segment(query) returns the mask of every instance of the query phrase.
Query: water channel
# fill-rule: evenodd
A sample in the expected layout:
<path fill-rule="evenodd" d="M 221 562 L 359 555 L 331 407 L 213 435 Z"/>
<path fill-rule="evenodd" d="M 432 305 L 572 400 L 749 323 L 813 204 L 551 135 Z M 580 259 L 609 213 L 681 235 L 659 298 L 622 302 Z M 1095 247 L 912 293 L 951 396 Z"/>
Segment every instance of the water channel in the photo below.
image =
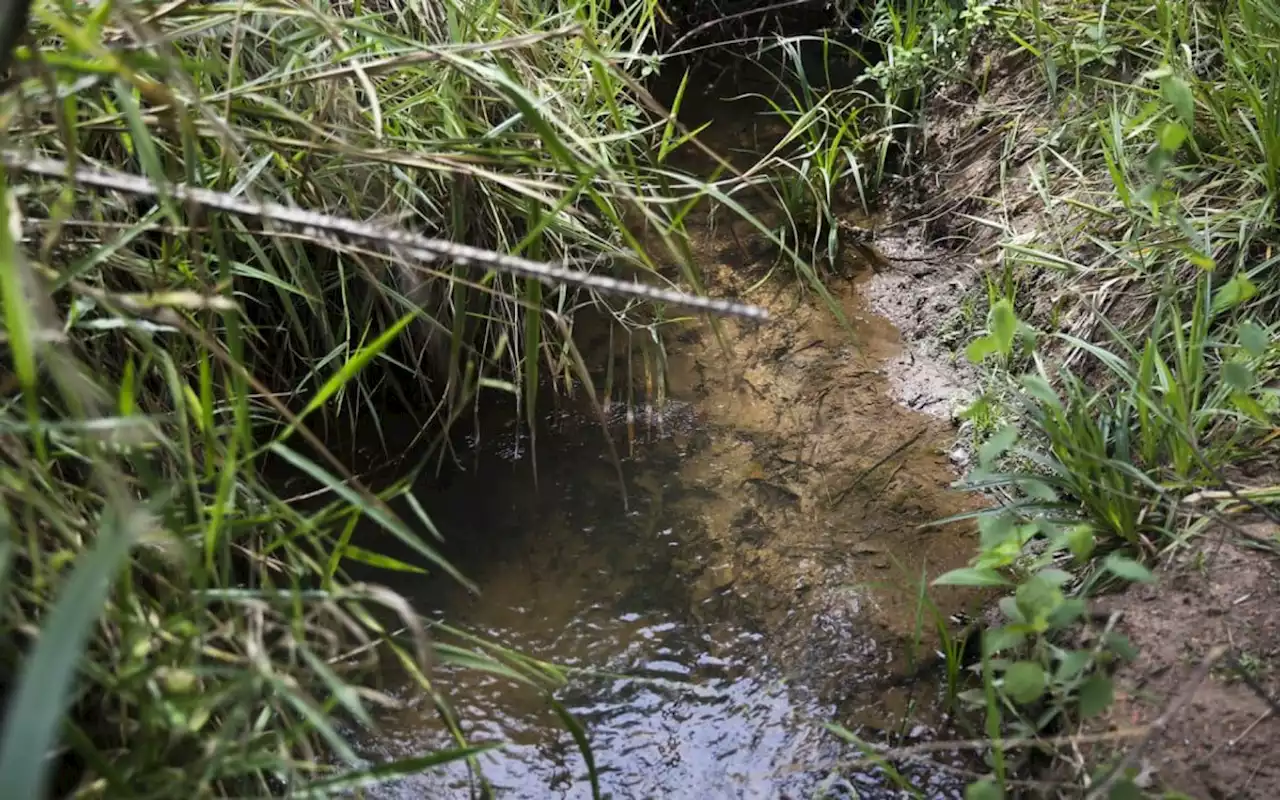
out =
<path fill-rule="evenodd" d="M 858 753 L 822 725 L 836 721 L 873 741 L 911 744 L 938 734 L 937 683 L 898 681 L 928 646 L 932 620 L 921 615 L 919 579 L 961 565 L 971 553 L 972 530 L 963 523 L 932 528 L 931 522 L 974 507 L 975 499 L 951 491 L 950 431 L 946 416 L 908 410 L 889 397 L 887 364 L 904 349 L 892 327 L 871 312 L 857 290 L 871 267 L 854 263 L 831 288 L 853 330 L 843 328 L 802 284 L 783 282 L 750 298 L 774 312 L 770 323 L 723 321 L 720 341 L 698 320 L 664 334 L 667 389 L 661 403 L 643 398 L 610 405 L 612 452 L 596 417 L 581 397 L 543 406 L 535 442 L 506 408 L 481 422 L 473 448 L 444 486 L 426 482 L 414 492 L 445 538 L 447 555 L 481 590 L 473 596 L 446 577 L 379 572 L 361 577 L 386 583 L 409 598 L 420 612 L 546 662 L 579 669 L 555 695 L 585 727 L 603 795 L 618 798 L 911 797 L 875 768 L 852 763 Z M 469 740 L 507 743 L 478 762 L 498 798 L 590 798 L 588 768 L 571 735 L 537 690 L 483 672 L 437 669 L 433 682 L 449 696 Z M 711 286 L 738 295 L 768 271 L 749 226 L 712 221 L 705 210 L 693 215 L 694 250 Z M 391 674 L 387 678 L 405 707 L 379 716 L 379 731 L 362 742 L 373 762 L 405 757 L 451 744 L 434 707 Z M 405 779 L 371 793 L 376 799 L 480 797 L 475 775 L 460 765 Z M 760 130 L 753 113 L 719 102 L 713 88 L 690 106 L 719 126 L 707 134 L 734 152 L 749 151 Z M 932 797 L 961 797 L 965 778 L 944 758 L 897 765 Z M 599 331 L 582 336 L 586 353 L 619 348 Z M 933 598 L 945 612 L 961 608 L 967 598 L 941 591 Z M 397 420 L 386 419 L 382 429 L 402 442 Z M 370 452 L 372 464 L 403 454 Z M 623 363 L 636 353 L 623 341 Z"/>
<path fill-rule="evenodd" d="M 603 795 L 618 798 L 758 798 L 831 796 L 904 797 L 874 770 L 838 771 L 831 766 L 855 753 L 821 725 L 851 711 L 908 737 L 926 735 L 920 723 L 900 717 L 910 702 L 894 704 L 875 681 L 892 672 L 901 653 L 854 620 L 864 599 L 852 586 L 822 586 L 821 571 L 784 574 L 794 585 L 779 608 L 772 587 L 737 574 L 736 559 L 708 536 L 708 525 L 737 529 L 743 547 L 769 547 L 769 531 L 716 517 L 723 502 L 703 481 L 683 479 L 684 469 L 703 462 L 731 430 L 716 431 L 698 420 L 691 405 L 674 402 L 663 417 L 636 426 L 640 440 L 621 456 L 630 509 L 622 511 L 616 468 L 596 420 L 582 408 L 548 415 L 538 437 L 536 486 L 528 434 L 507 429 L 481 445 L 467 471 L 441 488 L 418 491 L 441 531 L 460 540 L 448 550 L 451 558 L 481 589 L 470 596 L 449 580 L 380 574 L 380 580 L 413 599 L 419 611 L 515 650 L 564 667 L 583 669 L 556 696 L 587 729 Z M 484 774 L 499 798 L 590 798 L 587 766 L 572 737 L 536 690 L 516 682 L 475 671 L 445 670 L 435 676 L 455 705 L 469 740 L 508 742 L 500 753 L 481 757 Z M 451 741 L 432 704 L 423 699 L 380 717 L 381 733 L 366 743 L 370 760 L 391 760 L 450 746 Z M 460 765 L 379 789 L 373 798 L 469 797 L 477 784 Z M 937 797 L 959 797 L 958 781 L 920 766 L 915 777 L 936 783 Z M 874 696 L 841 696 L 824 678 L 839 674 L 847 693 L 860 681 L 874 688 Z M 915 701 L 928 705 L 936 686 L 915 687 Z M 813 594 L 838 597 L 839 608 L 813 602 Z M 610 433 L 625 443 L 626 424 L 617 424 Z"/>

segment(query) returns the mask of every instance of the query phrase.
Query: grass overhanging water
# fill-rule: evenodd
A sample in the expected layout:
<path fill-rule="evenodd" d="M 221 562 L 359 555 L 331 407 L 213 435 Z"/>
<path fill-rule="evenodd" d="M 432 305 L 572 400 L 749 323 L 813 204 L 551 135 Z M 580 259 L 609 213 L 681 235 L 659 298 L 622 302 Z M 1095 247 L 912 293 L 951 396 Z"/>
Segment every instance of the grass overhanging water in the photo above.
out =
<path fill-rule="evenodd" d="M 371 493 L 311 431 L 373 417 L 386 402 L 421 411 L 422 437 L 441 441 L 482 390 L 507 392 L 530 421 L 539 384 L 584 378 L 571 338 L 574 312 L 587 305 L 634 327 L 662 324 L 661 305 L 510 273 L 500 261 L 511 256 L 608 275 L 699 283 L 680 255 L 678 209 L 700 191 L 664 192 L 647 150 L 681 135 L 637 101 L 630 76 L 650 67 L 655 5 L 477 3 L 346 5 L 65 6 L 36 2 L 4 99 L 6 141 L 4 313 L 7 333 L 4 676 L 11 693 L 0 750 L 5 795 L 36 797 L 49 790 L 86 796 L 326 795 L 475 754 L 425 669 L 433 658 L 498 671 L 545 688 L 561 679 L 555 669 L 487 645 L 482 655 L 423 624 L 401 597 L 345 578 L 345 562 L 402 570 L 423 568 L 364 550 L 349 541 L 357 518 L 369 516 L 434 569 L 453 571 L 436 550 L 429 519 L 403 519 L 387 504 L 411 482 Z M 361 767 L 338 720 L 365 722 L 385 697 L 366 682 L 385 658 L 413 672 L 460 738 L 458 748 L 393 765 Z M 347 234 L 366 221 L 488 251 L 478 271 L 454 253 L 426 262 Z M 334 501 L 318 514 L 302 514 L 266 485 L 260 468 L 269 455 L 326 486 Z M 292 208 L 352 220 L 346 227 L 272 226 Z M 61 177 L 30 169 L 41 157 L 91 171 Z M 674 253 L 659 264 L 632 232 L 642 228 Z M 119 189 L 140 177 L 159 192 L 155 200 Z M 237 214 L 236 202 L 280 212 Z M 166 192 L 175 183 L 210 192 Z"/>
<path fill-rule="evenodd" d="M 1000 238 L 966 354 L 983 367 L 983 395 L 968 412 L 979 453 L 967 485 L 1007 501 L 980 518 L 980 551 L 971 567 L 941 580 L 1001 590 L 1003 622 L 985 629 L 978 688 L 961 689 L 958 646 L 945 633 L 949 686 L 988 744 L 990 773 L 969 788 L 973 798 L 1012 792 L 1027 750 L 1048 750 L 1111 702 L 1110 664 L 1135 655 L 1114 635 L 1087 649 L 1071 643 L 1091 592 L 1117 582 L 1153 579 L 1150 567 L 1243 512 L 1274 515 L 1275 484 L 1242 479 L 1235 464 L 1278 457 L 1276 202 L 1280 192 L 1280 6 L 1265 0 L 1209 6 L 1176 0 L 1087 3 L 885 0 L 831 11 L 832 26 L 858 24 L 858 45 L 828 43 L 822 58 L 857 68 L 843 83 L 810 71 L 798 37 L 763 37 L 748 15 L 736 29 L 789 63 L 789 106 L 774 107 L 793 132 L 754 170 L 707 183 L 663 163 L 689 137 L 637 90 L 671 40 L 660 4 L 446 2 L 435 4 L 255 4 L 65 6 L 36 0 L 3 100 L 5 153 L 122 170 L 161 187 L 177 183 L 421 233 L 507 255 L 705 290 L 682 242 L 682 217 L 703 198 L 745 215 L 736 193 L 763 190 L 781 211 L 778 222 L 755 220 L 799 275 L 821 292 L 820 264 L 837 262 L 843 210 L 872 211 L 929 162 L 930 99 L 946 83 L 969 83 L 979 98 L 1005 81 L 1026 87 L 1020 107 L 996 107 L 986 125 L 1030 140 L 1027 179 L 1052 225 L 1028 237 L 1010 226 L 1007 210 L 968 217 Z M 422 410 L 423 437 L 440 441 L 483 391 L 506 392 L 528 421 L 540 383 L 580 383 L 587 369 L 572 347 L 573 313 L 589 308 L 634 328 L 661 327 L 674 309 L 488 270 L 398 259 L 364 241 L 323 239 L 164 195 L 155 202 L 10 170 L 3 188 L 5 497 L 0 560 L 5 633 L 0 668 L 10 691 L 0 749 L 5 795 L 36 797 L 54 772 L 76 796 L 327 795 L 475 754 L 425 667 L 434 658 L 505 672 L 544 689 L 563 678 L 555 669 L 475 640 L 430 635 L 404 601 L 377 587 L 346 581 L 342 562 L 420 569 L 350 544 L 356 517 L 366 514 L 441 570 L 428 518 L 404 520 L 375 495 L 327 455 L 308 426 L 349 425 L 388 402 Z M 361 766 L 335 719 L 367 720 L 384 697 L 364 683 L 382 657 L 412 670 L 459 736 L 458 749 L 384 767 Z M 259 466 L 269 454 L 330 487 L 334 501 L 319 514 L 302 515 L 264 485 Z M 1109 787 L 1132 777 L 1115 770 L 1071 779 Z"/>

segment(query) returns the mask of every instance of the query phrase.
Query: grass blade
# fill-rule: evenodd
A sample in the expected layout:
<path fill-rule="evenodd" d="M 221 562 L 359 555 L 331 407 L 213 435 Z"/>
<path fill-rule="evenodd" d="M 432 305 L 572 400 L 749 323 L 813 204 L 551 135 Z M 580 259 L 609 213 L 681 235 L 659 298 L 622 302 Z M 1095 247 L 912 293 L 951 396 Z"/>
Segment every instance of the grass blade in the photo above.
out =
<path fill-rule="evenodd" d="M 58 734 L 91 629 L 103 611 L 114 576 L 126 560 L 133 542 L 140 538 L 150 521 L 139 509 L 133 509 L 122 519 L 117 509 L 108 509 L 93 547 L 78 562 L 44 624 L 42 634 L 23 665 L 0 734 L 0 795 L 7 797 L 42 798 L 47 796 L 51 752 L 56 747 Z"/>

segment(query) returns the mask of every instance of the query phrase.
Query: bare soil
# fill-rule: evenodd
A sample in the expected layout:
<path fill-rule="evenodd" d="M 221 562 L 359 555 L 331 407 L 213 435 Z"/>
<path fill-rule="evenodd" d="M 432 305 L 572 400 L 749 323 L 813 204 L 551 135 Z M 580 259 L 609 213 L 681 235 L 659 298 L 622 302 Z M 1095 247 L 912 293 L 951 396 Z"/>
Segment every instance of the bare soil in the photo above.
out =
<path fill-rule="evenodd" d="M 1032 246 L 1042 240 L 1055 246 L 1085 247 L 1075 212 L 1065 201 L 1047 208 L 1036 185 L 1053 172 L 1040 160 L 1044 115 L 1050 111 L 1032 61 L 1015 55 L 997 59 L 980 49 L 973 54 L 970 74 L 985 76 L 986 92 L 966 83 L 951 84 L 932 96 L 923 114 L 923 164 L 910 180 L 890 190 L 885 225 L 875 231 L 874 244 L 890 266 L 877 272 L 862 290 L 874 310 L 900 330 L 906 347 L 889 365 L 893 393 L 901 402 L 940 414 L 951 413 L 980 392 L 980 374 L 963 358 L 964 347 L 984 329 L 989 306 L 986 280 L 990 276 L 1015 287 L 1020 314 L 1042 330 L 1067 330 L 1083 336 L 1096 321 L 1071 301 L 1078 288 L 1012 245 Z M 943 385 L 933 395 L 917 386 L 920 375 L 943 375 Z"/>
<path fill-rule="evenodd" d="M 1220 527 L 1208 532 L 1195 548 L 1162 569 L 1155 585 L 1132 588 L 1120 596 L 1101 599 L 1098 609 L 1118 616 L 1117 629 L 1129 638 L 1141 656 L 1116 674 L 1116 701 L 1108 715 L 1093 726 L 1093 731 L 1141 728 L 1157 721 L 1179 699 L 1186 701 L 1144 745 L 1137 765 L 1142 782 L 1197 798 L 1280 798 L 1280 762 L 1274 758 L 1274 745 L 1280 726 L 1267 699 L 1280 697 L 1280 572 L 1275 556 L 1244 545 L 1235 531 Z M 1230 648 L 1201 684 L 1192 682 L 1197 669 L 1218 645 Z M 1246 534 L 1275 543 L 1280 527 L 1263 521 L 1240 526 Z M 1103 763 L 1122 754 L 1125 748 L 1100 748 L 1087 755 L 1091 762 Z"/>

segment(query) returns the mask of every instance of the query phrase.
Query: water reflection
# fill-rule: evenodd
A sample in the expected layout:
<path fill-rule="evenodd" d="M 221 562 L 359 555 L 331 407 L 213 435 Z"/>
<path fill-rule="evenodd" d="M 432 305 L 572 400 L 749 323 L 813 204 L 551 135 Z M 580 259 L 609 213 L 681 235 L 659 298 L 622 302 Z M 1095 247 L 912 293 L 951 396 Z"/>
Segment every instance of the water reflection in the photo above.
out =
<path fill-rule="evenodd" d="M 798 788 L 805 779 L 788 771 L 820 751 L 821 733 L 807 716 L 818 710 L 797 707 L 786 687 L 748 659 L 760 647 L 757 634 L 729 632 L 718 642 L 710 634 L 694 635 L 689 627 L 665 622 L 633 628 L 618 618 L 619 626 L 581 624 L 581 634 L 621 650 L 606 666 L 637 677 L 577 681 L 560 698 L 587 729 L 603 794 L 617 798 L 664 797 L 778 797 L 789 784 Z M 501 753 L 482 757 L 483 771 L 499 798 L 591 797 L 585 762 L 572 739 L 553 716 L 529 708 L 514 712 L 509 690 L 493 681 L 487 686 L 468 685 L 459 701 L 469 736 L 475 740 L 499 739 L 511 742 Z M 421 776 L 378 792 L 379 798 L 466 796 L 471 781 L 463 769 Z M 386 722 L 395 736 L 376 745 L 385 756 L 407 756 L 441 740 L 423 735 L 422 720 L 403 716 Z M 487 633 L 511 641 L 494 629 Z"/>
<path fill-rule="evenodd" d="M 482 590 L 471 597 L 451 583 L 371 574 L 409 596 L 419 610 L 534 658 L 593 673 L 576 675 L 556 696 L 586 728 L 603 795 L 618 798 L 768 798 L 813 796 L 826 776 L 812 765 L 833 762 L 839 754 L 835 738 L 821 727 L 835 709 L 801 685 L 791 685 L 762 626 L 735 600 L 733 584 L 716 578 L 718 561 L 686 510 L 699 502 L 697 492 L 681 484 L 681 466 L 709 446 L 709 434 L 687 419 L 662 421 L 622 463 L 630 509 L 622 511 L 616 468 L 594 422 L 586 415 L 564 414 L 539 436 L 536 485 L 526 438 L 512 430 L 484 439 L 474 468 L 439 491 L 421 490 L 418 496 L 452 544 L 450 557 Z M 489 673 L 439 670 L 436 684 L 446 688 L 470 742 L 501 741 L 509 744 L 478 759 L 497 798 L 591 797 L 587 765 L 572 736 L 535 690 Z M 371 761 L 402 758 L 453 745 L 430 703 L 421 702 L 381 717 L 381 733 L 363 743 Z M 399 781 L 370 793 L 373 798 L 461 798 L 477 794 L 478 786 L 466 767 L 457 766 Z M 884 781 L 866 775 L 860 796 L 832 781 L 832 796 L 895 797 Z"/>
<path fill-rule="evenodd" d="M 557 697 L 587 729 L 602 790 L 613 797 L 775 797 L 790 778 L 781 772 L 817 752 L 823 735 L 816 723 L 831 712 L 817 705 L 797 702 L 769 661 L 762 634 L 717 594 L 694 601 L 685 574 L 702 560 L 697 540 L 669 510 L 682 493 L 675 480 L 680 462 L 698 442 L 694 428 L 670 417 L 646 432 L 646 443 L 622 463 L 631 508 L 622 510 L 616 470 L 589 419 L 564 414 L 553 433 L 539 441 L 538 486 L 534 487 L 526 440 L 510 430 L 484 444 L 472 475 L 454 479 L 447 489 L 421 498 L 447 535 L 467 531 L 454 560 L 481 587 L 480 597 L 469 597 L 449 585 L 398 585 L 425 611 L 520 652 L 560 665 L 627 676 L 578 675 Z M 457 671 L 443 678 L 472 741 L 501 740 L 511 744 L 480 759 L 485 776 L 500 798 L 590 797 L 586 764 L 570 734 L 534 691 L 493 675 Z M 424 704 L 381 719 L 386 736 L 370 744 L 372 756 L 402 757 L 449 744 L 432 708 Z M 474 786 L 465 768 L 404 780 L 375 794 L 385 798 L 466 796 Z"/>

